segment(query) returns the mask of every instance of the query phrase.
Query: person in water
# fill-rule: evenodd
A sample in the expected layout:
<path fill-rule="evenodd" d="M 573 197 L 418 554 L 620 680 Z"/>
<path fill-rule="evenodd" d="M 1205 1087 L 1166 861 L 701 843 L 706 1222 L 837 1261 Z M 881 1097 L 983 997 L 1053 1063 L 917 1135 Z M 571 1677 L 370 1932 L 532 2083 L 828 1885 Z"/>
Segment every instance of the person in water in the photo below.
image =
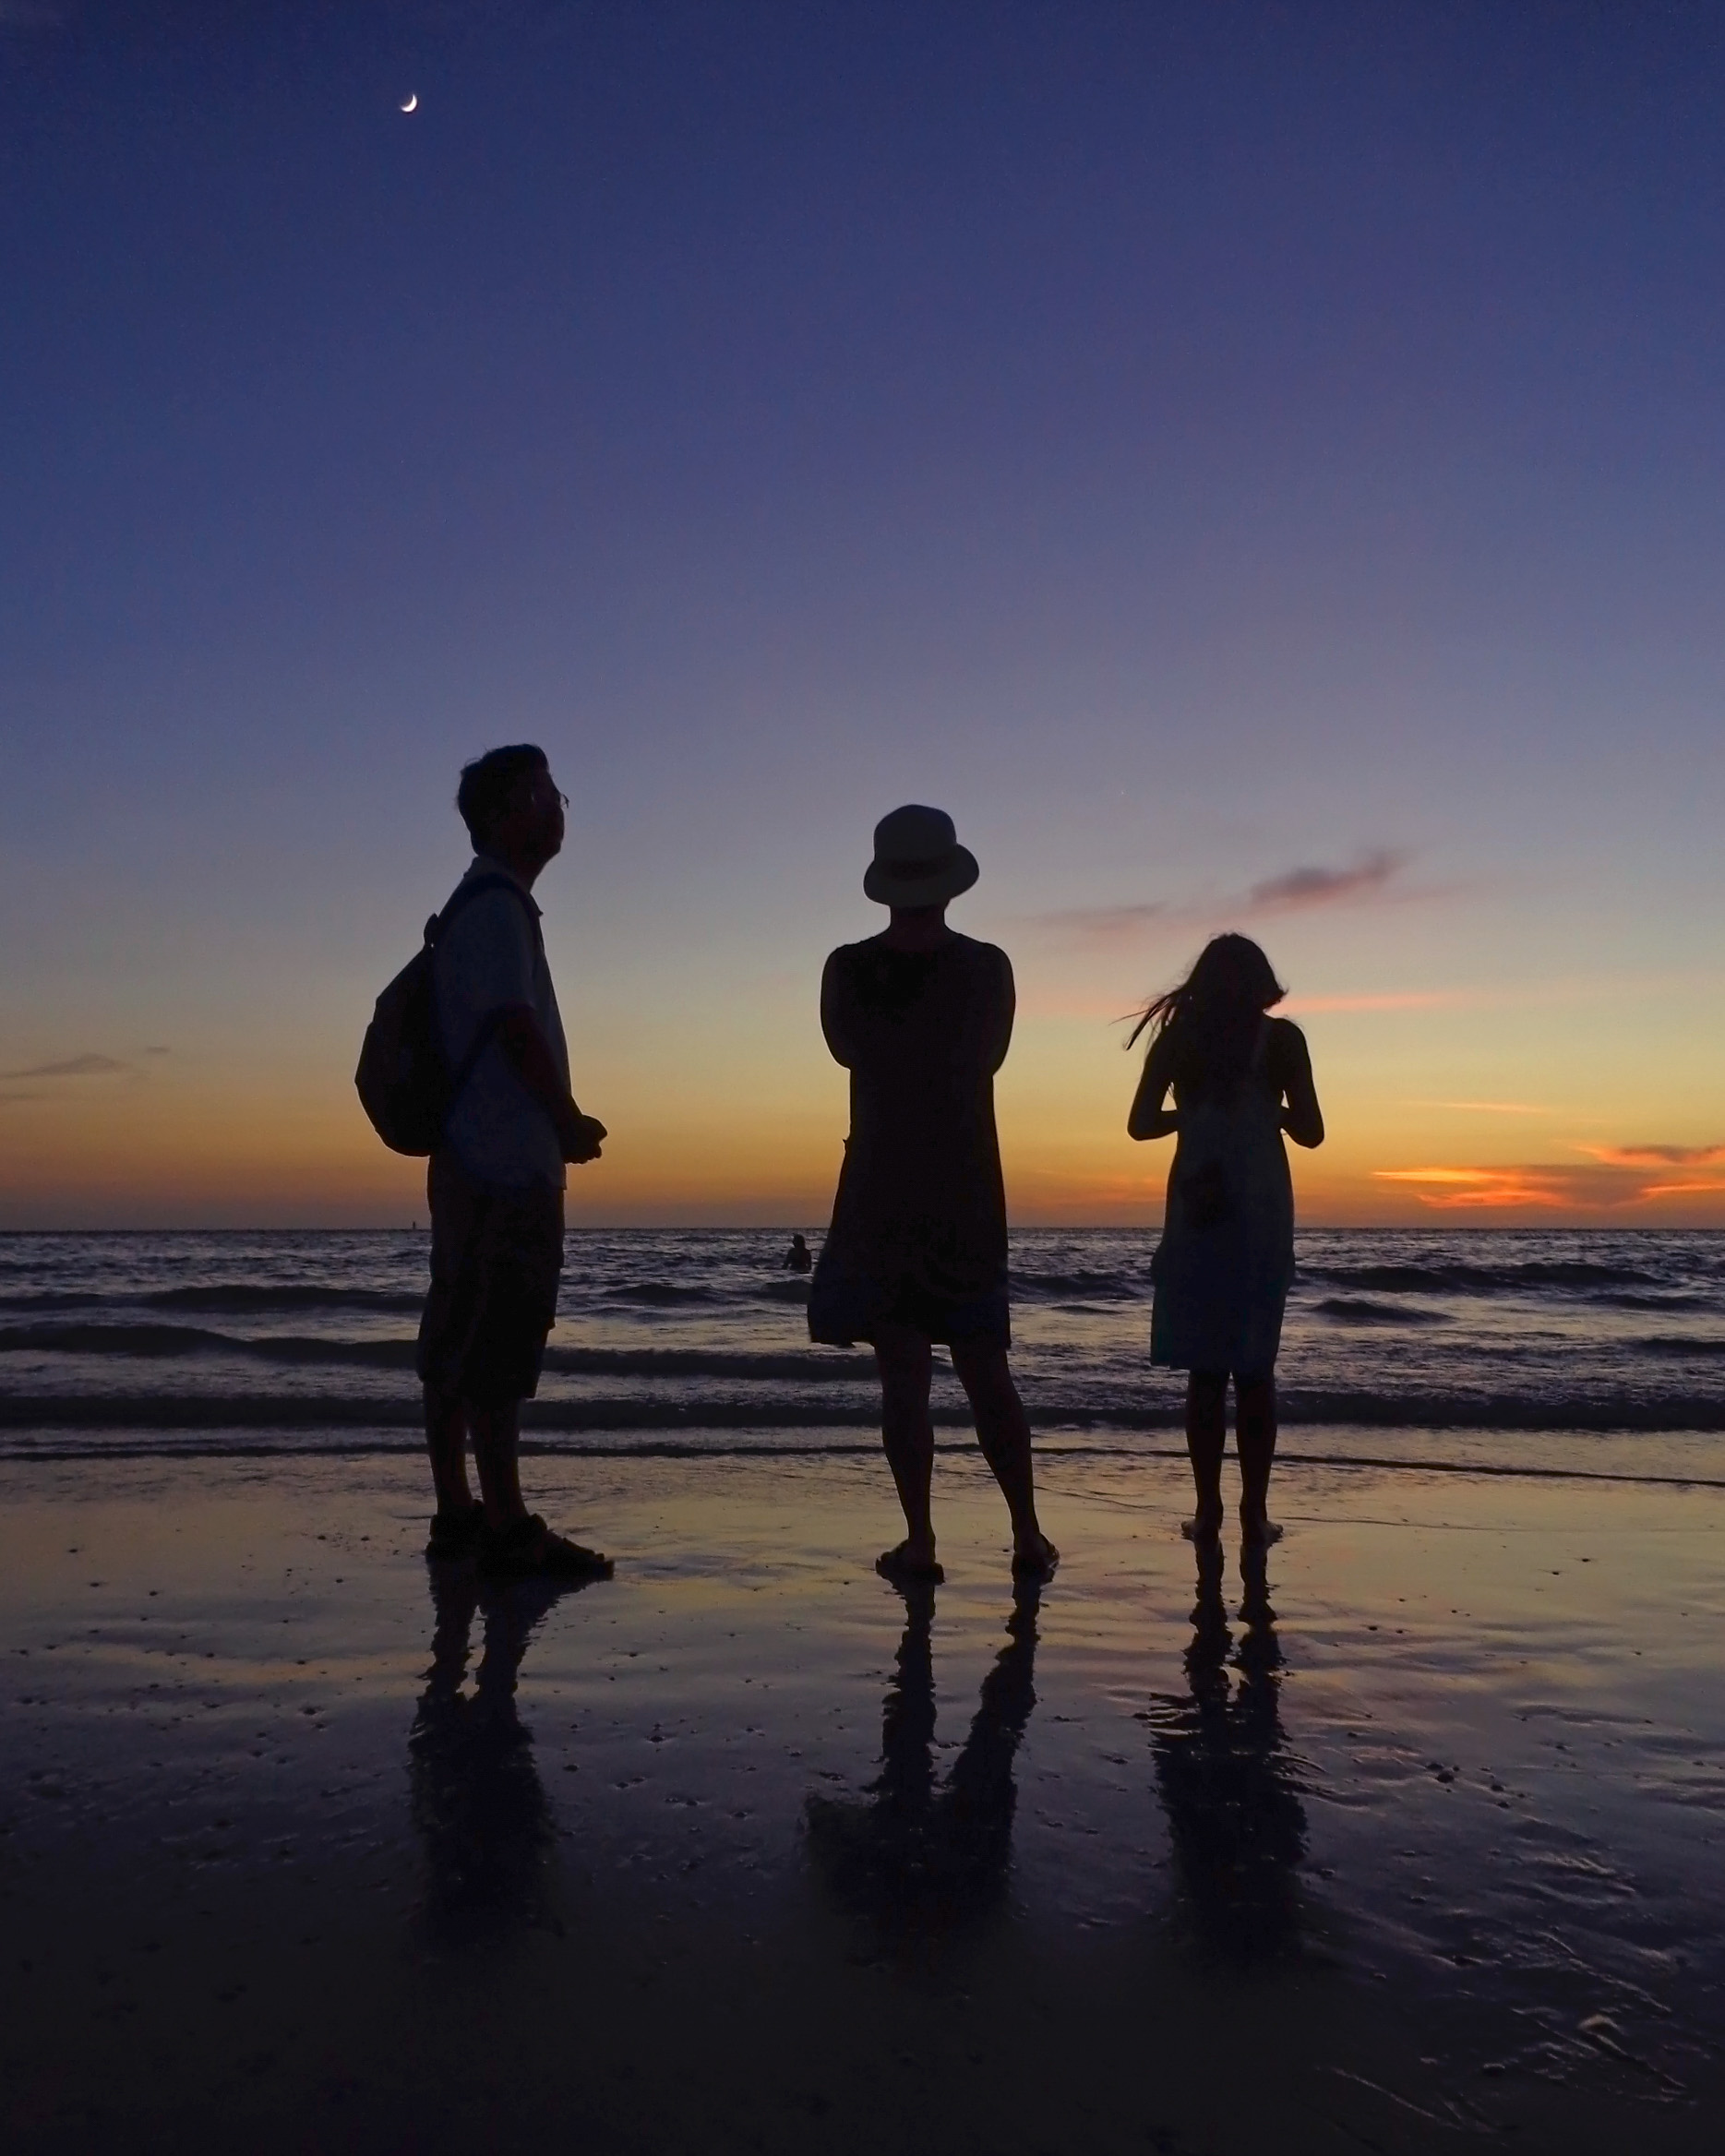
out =
<path fill-rule="evenodd" d="M 1011 1510 L 1015 1575 L 1048 1577 L 1059 1555 L 1036 1520 L 1030 1428 L 1009 1368 L 1008 1230 L 991 1084 L 1008 1051 L 1014 1012 L 1013 974 L 1004 952 L 959 934 L 945 923 L 947 904 L 976 882 L 979 868 L 943 811 L 913 804 L 895 810 L 876 827 L 874 858 L 863 880 L 866 895 L 892 910 L 883 933 L 833 952 L 823 971 L 821 1012 L 830 1052 L 851 1072 L 851 1125 L 830 1228 L 812 1279 L 808 1324 L 814 1343 L 873 1345 L 881 1388 L 883 1443 L 909 1532 L 876 1566 L 896 1581 L 941 1578 L 930 1511 L 933 1433 L 928 1411 L 933 1344 L 946 1345 L 971 1405 L 979 1443 Z"/>
<path fill-rule="evenodd" d="M 790 1244 L 782 1260 L 781 1269 L 787 1269 L 797 1273 L 809 1273 L 811 1269 L 813 1261 L 808 1248 L 805 1237 L 800 1233 L 793 1233 Z"/>
<path fill-rule="evenodd" d="M 1235 1384 L 1242 1537 L 1248 1547 L 1263 1547 L 1281 1532 L 1267 1518 L 1267 1493 L 1276 1439 L 1275 1370 L 1287 1291 L 1294 1276 L 1292 1187 L 1283 1137 L 1314 1149 L 1325 1135 L 1306 1043 L 1297 1025 L 1268 1014 L 1286 993 L 1258 944 L 1231 932 L 1211 940 L 1185 981 L 1149 1004 L 1126 1045 L 1149 1029 L 1150 1042 L 1126 1128 L 1135 1141 L 1177 1135 L 1161 1240 L 1153 1260 L 1152 1363 L 1189 1371 L 1185 1426 L 1196 1491 L 1196 1510 L 1183 1531 L 1200 1544 L 1218 1539 L 1224 1512 L 1220 1486 L 1228 1379 Z"/>

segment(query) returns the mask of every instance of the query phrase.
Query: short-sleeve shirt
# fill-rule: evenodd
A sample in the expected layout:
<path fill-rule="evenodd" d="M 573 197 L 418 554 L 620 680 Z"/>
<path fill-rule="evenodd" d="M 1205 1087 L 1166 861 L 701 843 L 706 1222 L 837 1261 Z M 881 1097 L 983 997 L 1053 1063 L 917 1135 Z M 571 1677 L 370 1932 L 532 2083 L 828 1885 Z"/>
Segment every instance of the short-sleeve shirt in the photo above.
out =
<path fill-rule="evenodd" d="M 568 1046 L 538 926 L 540 910 L 518 878 L 515 891 L 497 887 L 464 904 L 437 944 L 433 976 L 445 1055 L 453 1069 L 467 1056 L 484 1021 L 504 1007 L 526 1005 L 533 1012 L 565 1087 L 569 1083 Z M 561 1190 L 567 1179 L 560 1146 L 550 1115 L 525 1089 L 500 1044 L 488 1043 L 452 1108 L 446 1128 L 446 1142 L 471 1180 L 484 1187 L 501 1190 L 540 1185 Z M 462 879 L 510 875 L 499 861 L 477 856 Z"/>

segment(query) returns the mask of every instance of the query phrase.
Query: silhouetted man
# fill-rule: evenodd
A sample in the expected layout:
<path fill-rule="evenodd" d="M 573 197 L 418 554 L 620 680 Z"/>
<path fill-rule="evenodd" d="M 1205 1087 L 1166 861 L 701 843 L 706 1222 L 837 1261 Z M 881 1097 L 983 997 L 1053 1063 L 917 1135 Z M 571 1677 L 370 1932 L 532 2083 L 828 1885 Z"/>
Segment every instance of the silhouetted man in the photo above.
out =
<path fill-rule="evenodd" d="M 450 1108 L 427 1175 L 432 1221 L 432 1283 L 420 1329 L 417 1365 L 425 1389 L 426 1433 L 437 1503 L 426 1554 L 438 1559 L 476 1555 L 485 1571 L 509 1575 L 606 1576 L 609 1560 L 555 1533 L 526 1507 L 519 1479 L 519 1404 L 535 1394 L 546 1337 L 555 1320 L 562 1262 L 565 1164 L 597 1159 L 605 1128 L 580 1111 L 570 1094 L 567 1048 L 531 886 L 564 843 L 564 802 L 540 748 L 524 745 L 496 749 L 463 769 L 456 804 L 472 836 L 476 856 L 446 911 L 432 963 L 437 1019 L 449 1068 L 468 1072 Z M 475 1503 L 467 1481 L 466 1442 L 470 1433 L 483 1497 Z"/>

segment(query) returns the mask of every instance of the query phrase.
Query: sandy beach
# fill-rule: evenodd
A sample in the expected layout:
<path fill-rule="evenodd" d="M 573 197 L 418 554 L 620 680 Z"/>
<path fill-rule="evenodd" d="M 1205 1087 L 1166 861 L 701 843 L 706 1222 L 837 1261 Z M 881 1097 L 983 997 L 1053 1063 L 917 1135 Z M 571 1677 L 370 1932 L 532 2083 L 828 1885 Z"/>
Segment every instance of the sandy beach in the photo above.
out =
<path fill-rule="evenodd" d="M 1046 1521 L 1068 1555 L 1052 1587 L 1013 1601 L 994 1492 L 965 1456 L 942 1456 L 937 1482 L 947 1584 L 909 1602 L 868 1569 L 893 1527 L 884 1474 L 869 1461 L 534 1460 L 545 1510 L 618 1557 L 616 1582 L 557 1597 L 427 1570 L 418 1467 L 392 1460 L 7 1464 L 0 1509 L 6 1659 L 0 1875 L 6 1919 L 5 2106 L 10 2149 L 455 2149 L 508 2126 L 605 2150 L 1420 2150 L 1474 2139 L 1539 2149 L 1702 2150 L 1725 2092 L 1725 1708 L 1719 1692 L 1725 1491 L 1693 1488 L 1288 1467 L 1276 1491 L 1288 1532 L 1263 1576 L 1201 1581 L 1176 1528 L 1185 1491 L 1178 1464 L 1066 1455 L 1045 1465 Z"/>

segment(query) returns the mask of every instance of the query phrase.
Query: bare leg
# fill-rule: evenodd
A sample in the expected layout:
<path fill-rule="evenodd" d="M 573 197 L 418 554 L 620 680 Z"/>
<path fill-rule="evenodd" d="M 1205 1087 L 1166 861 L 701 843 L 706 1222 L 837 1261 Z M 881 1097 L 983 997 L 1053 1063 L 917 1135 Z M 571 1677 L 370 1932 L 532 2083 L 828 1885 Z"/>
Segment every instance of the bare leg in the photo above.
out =
<path fill-rule="evenodd" d="M 506 1527 L 527 1516 L 519 1477 L 519 1407 L 512 1403 L 506 1406 L 470 1407 L 468 1410 L 475 1461 L 488 1525 L 494 1529 Z"/>
<path fill-rule="evenodd" d="M 904 1569 L 928 1571 L 936 1565 L 935 1540 L 930 1512 L 933 1434 L 928 1407 L 932 1357 L 928 1338 L 905 1326 L 884 1324 L 878 1328 L 874 1348 L 881 1388 L 883 1444 L 908 1528 L 907 1539 L 896 1553 Z"/>
<path fill-rule="evenodd" d="M 968 1395 L 981 1448 L 1007 1502 L 1012 1524 L 1014 1561 L 1048 1572 L 1058 1561 L 1058 1552 L 1039 1527 L 1035 1502 L 1032 1432 L 1003 1348 L 991 1342 L 968 1341 L 952 1344 L 952 1365 Z"/>
<path fill-rule="evenodd" d="M 461 1403 L 438 1394 L 428 1385 L 424 1388 L 425 1425 L 437 1511 L 451 1516 L 470 1511 L 473 1503 L 466 1465 L 467 1416 Z"/>
<path fill-rule="evenodd" d="M 1182 1533 L 1198 1544 L 1219 1538 L 1223 1515 L 1220 1481 L 1226 1438 L 1227 1373 L 1193 1371 L 1189 1376 L 1185 1419 L 1187 1442 L 1196 1491 L 1196 1506 L 1193 1517 L 1182 1527 Z"/>
<path fill-rule="evenodd" d="M 1262 1547 L 1279 1538 L 1280 1530 L 1267 1517 L 1267 1494 L 1277 1434 L 1275 1383 L 1273 1374 L 1262 1379 L 1236 1384 L 1237 1414 L 1237 1439 L 1241 1478 L 1240 1513 L 1243 1542 L 1250 1547 Z"/>

